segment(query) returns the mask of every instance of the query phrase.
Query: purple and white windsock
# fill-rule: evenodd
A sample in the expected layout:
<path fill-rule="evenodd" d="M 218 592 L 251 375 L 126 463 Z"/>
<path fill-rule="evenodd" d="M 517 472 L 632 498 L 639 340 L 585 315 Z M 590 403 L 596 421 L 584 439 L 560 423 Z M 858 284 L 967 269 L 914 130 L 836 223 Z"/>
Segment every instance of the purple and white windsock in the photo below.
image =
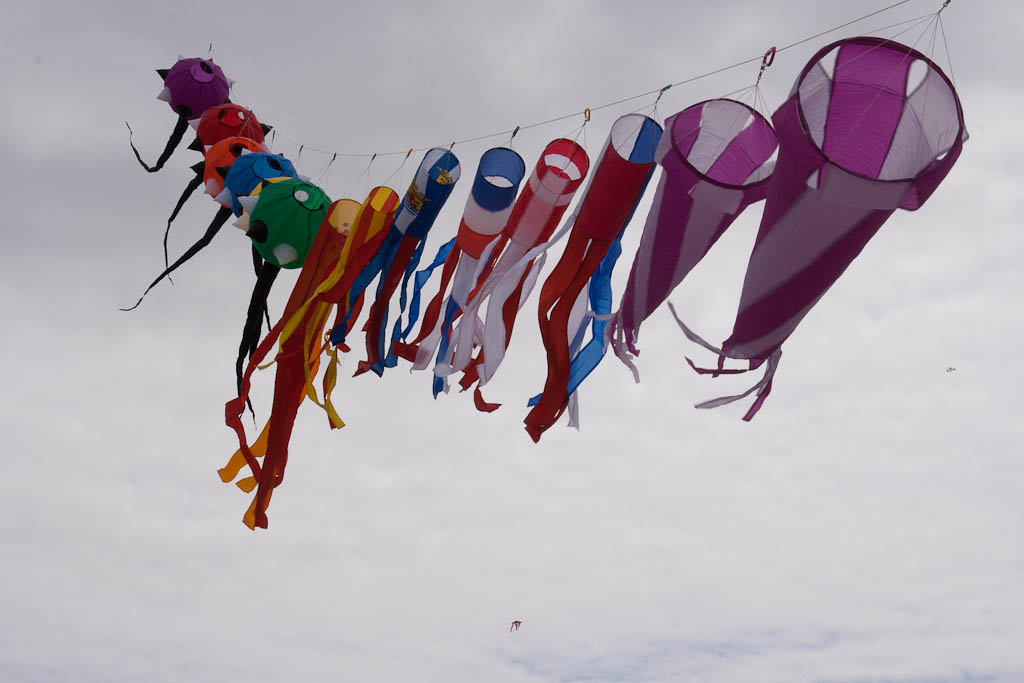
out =
<path fill-rule="evenodd" d="M 638 354 L 636 344 L 640 325 L 670 294 L 746 207 L 765 198 L 774 166 L 778 142 L 775 132 L 765 117 L 745 104 L 727 99 L 714 99 L 696 104 L 668 118 L 656 155 L 663 171 L 619 308 L 608 329 L 607 335 L 617 356 L 638 376 L 629 354 Z"/>
<path fill-rule="evenodd" d="M 897 208 L 915 210 L 923 204 L 950 171 L 959 156 L 966 136 L 961 105 L 952 83 L 936 64 L 912 48 L 881 38 L 861 37 L 838 41 L 820 50 L 803 69 L 787 101 L 772 116 L 780 142 L 779 158 L 769 186 L 765 210 L 748 265 L 733 333 L 717 350 L 683 326 L 688 337 L 727 358 L 748 359 L 752 369 L 768 361 L 764 378 L 744 394 L 707 401 L 697 407 L 717 407 L 757 392 L 757 399 L 744 418 L 750 420 L 769 393 L 781 352 L 781 345 Z"/>

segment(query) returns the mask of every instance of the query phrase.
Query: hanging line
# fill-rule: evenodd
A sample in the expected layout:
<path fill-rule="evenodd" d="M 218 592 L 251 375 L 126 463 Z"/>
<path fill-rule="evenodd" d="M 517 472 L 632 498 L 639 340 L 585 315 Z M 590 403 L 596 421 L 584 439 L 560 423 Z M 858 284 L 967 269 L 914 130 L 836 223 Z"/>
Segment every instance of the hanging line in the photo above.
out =
<path fill-rule="evenodd" d="M 415 151 L 413 148 L 409 148 L 404 158 L 398 168 L 382 183 L 386 186 L 397 174 L 399 177 L 398 185 L 400 192 L 402 187 L 402 172 L 407 161 L 411 155 Z"/>
<path fill-rule="evenodd" d="M 361 173 L 355 177 L 355 179 L 345 188 L 341 194 L 341 197 L 346 197 L 353 191 L 364 176 L 367 176 L 367 185 L 368 183 L 368 176 L 371 164 L 372 164 L 372 159 L 371 159 Z M 368 193 L 368 186 L 363 194 L 364 198 Z"/>
<path fill-rule="evenodd" d="M 956 80 L 954 76 L 948 44 L 941 14 L 949 5 L 952 0 L 945 0 L 937 13 L 939 30 L 941 34 L 946 55 L 947 63 L 949 70 L 950 79 L 955 88 L 956 85 Z"/>
<path fill-rule="evenodd" d="M 938 18 L 938 24 L 941 34 L 946 55 L 947 64 L 951 81 L 955 88 L 956 84 L 956 81 L 952 66 L 950 53 L 947 40 L 943 22 L 941 15 L 941 9 Z M 946 4 L 948 4 L 948 0 L 947 0 Z"/>
<path fill-rule="evenodd" d="M 672 84 L 668 84 L 659 90 L 656 98 L 646 115 L 655 120 L 660 122 L 660 117 L 658 116 L 657 109 L 659 103 L 664 94 L 672 87 Z M 637 111 L 634 113 L 642 113 L 644 112 Z"/>
<path fill-rule="evenodd" d="M 334 154 L 325 166 L 313 176 L 318 179 L 315 184 L 325 190 L 329 179 L 331 168 L 338 155 Z"/>
<path fill-rule="evenodd" d="M 765 56 L 759 55 L 714 70 L 671 83 L 667 86 L 651 90 L 594 107 L 530 124 L 517 126 L 516 129 L 509 129 L 455 141 L 451 144 L 467 144 L 495 137 L 509 135 L 515 130 L 523 131 L 576 117 L 587 112 L 594 112 L 638 99 L 661 94 L 666 90 L 713 76 L 745 65 L 763 60 Z M 908 3 L 913 0 L 900 0 L 882 8 L 775 49 L 776 53 L 793 48 Z M 404 150 L 374 153 L 337 152 L 307 145 L 300 145 L 306 149 L 327 155 L 336 155 L 340 157 L 363 157 L 394 156 L 432 149 L 434 145 L 411 148 L 410 153 Z M 297 146 L 301 144 L 281 134 L 283 139 Z M 951 0 L 944 0 L 943 9 L 947 6 Z M 934 13 L 925 16 L 935 17 Z"/>
<path fill-rule="evenodd" d="M 370 182 L 370 166 L 377 157 L 377 153 L 374 153 L 371 158 L 367 168 L 367 173 L 365 183 L 364 197 L 369 194 Z"/>

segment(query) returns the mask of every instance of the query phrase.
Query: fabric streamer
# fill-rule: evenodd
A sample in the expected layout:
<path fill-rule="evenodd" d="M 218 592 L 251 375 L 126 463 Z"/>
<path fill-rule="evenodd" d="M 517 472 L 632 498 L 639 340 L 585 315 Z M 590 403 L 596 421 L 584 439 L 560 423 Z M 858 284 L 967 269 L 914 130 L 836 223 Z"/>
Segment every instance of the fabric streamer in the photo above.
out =
<path fill-rule="evenodd" d="M 493 250 L 499 241 L 511 213 L 519 186 L 525 175 L 526 166 L 520 155 L 509 148 L 489 149 L 481 158 L 470 194 L 455 238 L 441 247 L 431 267 L 417 274 L 414 286 L 413 301 L 418 302 L 421 290 L 432 270 L 443 262 L 442 276 L 438 291 L 425 310 L 419 333 L 410 345 L 393 342 L 394 353 L 412 361 L 414 369 L 421 370 L 430 365 L 436 349 L 438 364 L 448 356 L 452 323 L 465 308 L 471 293 L 478 285 L 494 255 Z M 447 388 L 444 378 L 435 375 L 432 388 L 434 397 Z M 410 309 L 410 324 L 401 337 L 407 337 L 415 320 L 415 308 Z"/>
<path fill-rule="evenodd" d="M 566 408 L 579 383 L 591 372 L 600 359 L 589 352 L 590 344 L 582 348 L 587 354 L 580 355 L 580 350 L 586 326 L 588 294 L 584 286 L 605 302 L 610 313 L 610 272 L 620 251 L 619 240 L 643 193 L 655 167 L 655 154 L 662 131 L 661 126 L 651 118 L 638 114 L 626 114 L 614 123 L 592 177 L 574 216 L 565 250 L 542 287 L 538 314 L 542 339 L 547 353 L 548 371 L 543 392 L 529 403 L 533 406 L 525 421 L 526 429 L 535 442 L 552 425 Z M 594 331 L 596 342 L 603 347 L 603 321 L 595 320 Z"/>
<path fill-rule="evenodd" d="M 153 287 L 210 244 L 219 231 L 232 215 L 231 202 L 220 196 L 224 189 L 224 178 L 236 160 L 245 153 L 266 151 L 261 143 L 245 138 L 234 137 L 224 139 L 207 150 L 204 161 L 192 167 L 196 175 L 183 192 L 168 219 L 163 242 L 165 259 L 165 269 L 151 282 L 135 305 L 125 310 L 132 310 L 138 306 Z M 204 234 L 179 257 L 173 264 L 167 265 L 168 257 L 168 241 L 170 226 L 191 194 L 201 184 L 205 186 L 205 193 L 216 199 L 221 206 L 208 226 Z"/>
<path fill-rule="evenodd" d="M 252 475 L 237 482 L 237 486 L 247 493 L 258 487 L 257 492 L 242 520 L 250 529 L 267 527 L 266 512 L 273 489 L 282 482 L 288 457 L 288 446 L 298 410 L 306 394 L 306 377 L 318 371 L 320 342 L 319 333 L 309 336 L 294 335 L 282 340 L 275 359 L 276 369 L 271 415 L 255 444 L 248 445 L 241 419 L 241 413 L 249 394 L 251 374 L 277 341 L 287 321 L 298 312 L 326 276 L 336 267 L 360 208 L 359 202 L 343 198 L 330 206 L 305 259 L 302 269 L 287 302 L 282 318 L 273 328 L 250 359 L 238 397 L 226 405 L 227 423 L 239 436 L 239 449 L 218 473 L 224 483 L 234 480 L 250 458 L 263 458 L 263 467 L 252 467 Z M 329 311 L 322 309 L 305 309 L 300 317 L 303 322 L 319 331 L 323 329 Z"/>
<path fill-rule="evenodd" d="M 129 125 L 130 145 L 140 165 L 148 172 L 155 172 L 161 169 L 179 144 L 189 126 L 189 120 L 201 117 L 207 109 L 228 102 L 230 88 L 233 83 L 211 59 L 180 57 L 170 69 L 156 70 L 165 84 L 157 99 L 167 102 L 179 118 L 157 162 L 152 167 L 146 164 L 131 140 L 131 129 Z"/>
<path fill-rule="evenodd" d="M 751 420 L 769 394 L 785 340 L 897 208 L 916 210 L 927 200 L 956 163 L 966 136 L 961 105 L 953 85 L 937 65 L 913 48 L 872 36 L 840 40 L 820 50 L 803 69 L 788 99 L 772 116 L 780 142 L 779 159 L 768 189 L 765 209 L 747 269 L 732 334 L 718 350 L 678 321 L 688 338 L 718 354 L 720 367 L 726 358 L 749 360 L 750 370 L 768 362 L 764 377 L 746 392 L 701 403 L 697 408 L 711 408 L 730 403 L 756 392 L 756 398 L 743 420 Z M 709 374 L 721 374 L 721 370 L 697 370 Z"/>
<path fill-rule="evenodd" d="M 360 297 L 374 279 L 380 275 L 375 298 L 369 312 L 366 327 L 367 360 L 359 363 L 355 375 L 371 370 L 381 376 L 385 367 L 396 365 L 397 358 L 387 358 L 385 339 L 388 310 L 392 296 L 402 280 L 399 316 L 391 340 L 397 339 L 401 332 L 402 316 L 405 309 L 408 283 L 420 260 L 426 236 L 460 176 L 461 170 L 457 157 L 445 148 L 433 148 L 426 153 L 397 211 L 382 244 L 369 263 L 358 273 L 351 287 L 350 304 Z M 350 307 L 332 331 L 330 340 L 336 345 L 343 344 L 349 331 L 349 320 L 354 309 Z"/>
<path fill-rule="evenodd" d="M 715 99 L 696 104 L 668 118 L 655 158 L 663 170 L 619 308 L 608 328 L 607 335 L 616 354 L 639 378 L 631 357 L 639 353 L 636 346 L 640 325 L 671 293 L 747 206 L 765 198 L 778 144 L 776 134 L 765 117 L 745 104 L 727 99 Z"/>
<path fill-rule="evenodd" d="M 485 402 L 480 389 L 495 373 L 508 348 L 516 316 L 526 301 L 542 269 L 545 255 L 533 256 L 531 251 L 545 245 L 552 236 L 569 204 L 589 171 L 590 161 L 584 149 L 572 140 L 560 138 L 549 143 L 543 151 L 527 183 L 515 204 L 498 243 L 492 250 L 492 270 L 472 294 L 466 311 L 452 335 L 452 347 L 446 362 L 435 365 L 435 374 L 444 377 L 455 372 L 465 372 L 459 383 L 464 391 L 480 381 L 473 394 L 476 407 L 483 412 L 491 412 L 501 405 Z M 486 303 L 486 316 L 481 320 L 478 313 Z M 480 349 L 475 359 L 471 355 L 478 344 Z"/>

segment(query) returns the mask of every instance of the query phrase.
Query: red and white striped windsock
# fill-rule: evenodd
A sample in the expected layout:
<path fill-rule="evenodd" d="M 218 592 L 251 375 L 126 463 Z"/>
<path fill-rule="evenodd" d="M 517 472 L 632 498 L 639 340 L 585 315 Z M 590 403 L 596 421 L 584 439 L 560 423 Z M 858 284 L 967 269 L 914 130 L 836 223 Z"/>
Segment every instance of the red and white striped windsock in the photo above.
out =
<path fill-rule="evenodd" d="M 516 202 L 502 236 L 502 240 L 494 249 L 493 269 L 472 295 L 467 309 L 453 335 L 453 341 L 448 363 L 437 365 L 434 373 L 441 375 L 466 371 L 459 384 L 466 390 L 479 379 L 481 387 L 489 380 L 500 365 L 508 346 L 516 316 L 528 297 L 542 269 L 545 255 L 533 253 L 548 243 L 575 194 L 589 171 L 590 161 L 584 149 L 574 141 L 560 138 L 549 143 L 543 151 L 526 186 Z M 498 405 L 485 403 L 477 389 L 476 406 L 482 410 L 493 410 Z M 486 315 L 482 321 L 479 312 L 486 304 Z M 476 358 L 471 358 L 475 345 L 480 349 Z"/>

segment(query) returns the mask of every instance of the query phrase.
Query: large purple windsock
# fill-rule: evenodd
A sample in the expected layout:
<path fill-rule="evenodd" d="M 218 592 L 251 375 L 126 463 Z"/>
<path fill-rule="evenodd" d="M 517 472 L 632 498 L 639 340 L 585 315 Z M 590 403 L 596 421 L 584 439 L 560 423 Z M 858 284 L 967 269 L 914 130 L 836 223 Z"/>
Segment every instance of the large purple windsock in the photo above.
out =
<path fill-rule="evenodd" d="M 949 172 L 959 156 L 966 137 L 961 106 L 953 85 L 935 63 L 910 47 L 879 38 L 861 37 L 836 42 L 820 50 L 803 69 L 788 99 L 772 116 L 780 142 L 779 158 L 769 189 L 763 217 L 748 265 L 733 331 L 719 351 L 682 326 L 690 338 L 724 357 L 750 360 L 751 370 L 768 361 L 765 377 L 747 392 L 702 403 L 696 407 L 713 408 L 757 392 L 757 399 L 743 419 L 750 420 L 768 395 L 785 340 L 897 208 L 915 210 L 923 204 Z"/>
<path fill-rule="evenodd" d="M 638 376 L 629 354 L 637 354 L 636 344 L 640 325 L 671 293 L 747 206 L 765 198 L 778 144 L 775 132 L 764 116 L 746 105 L 729 99 L 714 99 L 696 104 L 670 117 L 656 154 L 663 171 L 619 309 L 608 329 L 608 335 L 616 355 Z"/>

